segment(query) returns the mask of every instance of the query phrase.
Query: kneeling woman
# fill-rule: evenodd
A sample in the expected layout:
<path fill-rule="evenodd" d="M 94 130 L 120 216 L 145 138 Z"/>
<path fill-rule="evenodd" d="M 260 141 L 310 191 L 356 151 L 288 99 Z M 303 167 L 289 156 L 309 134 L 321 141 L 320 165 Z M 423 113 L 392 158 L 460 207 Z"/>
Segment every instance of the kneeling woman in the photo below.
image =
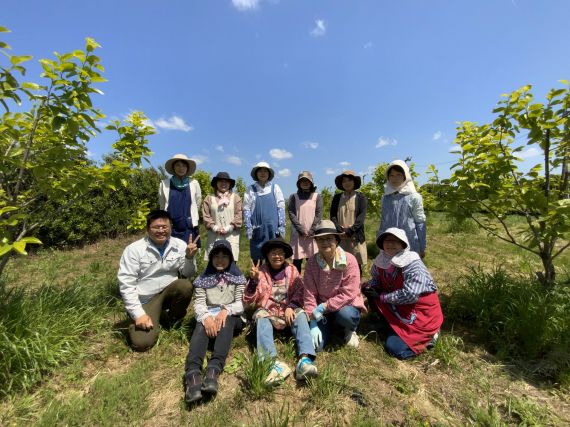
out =
<path fill-rule="evenodd" d="M 371 309 L 382 315 L 392 329 L 385 343 L 386 352 L 400 359 L 405 359 L 413 357 L 434 345 L 443 321 L 443 315 L 441 309 L 436 286 L 430 274 L 417 253 L 410 251 L 406 234 L 404 230 L 397 228 L 389 228 L 378 236 L 376 243 L 381 250 L 374 262 L 371 272 L 372 279 L 366 283 L 362 290 L 369 300 Z"/>
<path fill-rule="evenodd" d="M 361 311 L 366 311 L 363 298 L 360 291 L 360 273 L 356 258 L 351 254 L 343 250 L 340 246 L 340 234 L 331 220 L 322 220 L 313 234 L 319 251 L 309 259 L 304 275 L 305 292 L 304 297 L 304 309 L 311 318 L 310 325 L 313 342 L 317 351 L 321 351 L 333 332 L 343 335 L 345 344 L 352 347 L 358 347 L 359 341 L 356 330 L 359 323 Z"/>

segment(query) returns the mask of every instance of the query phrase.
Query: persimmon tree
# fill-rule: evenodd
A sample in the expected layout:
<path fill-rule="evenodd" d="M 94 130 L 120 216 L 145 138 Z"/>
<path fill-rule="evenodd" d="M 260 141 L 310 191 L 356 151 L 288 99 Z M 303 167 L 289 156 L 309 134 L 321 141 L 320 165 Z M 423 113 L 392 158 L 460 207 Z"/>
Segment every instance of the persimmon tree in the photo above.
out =
<path fill-rule="evenodd" d="M 458 145 L 460 159 L 452 167 L 451 178 L 442 181 L 446 188 L 444 202 L 446 210 L 461 219 L 470 218 L 489 234 L 538 256 L 544 269 L 536 274 L 545 287 L 554 284 L 556 277 L 554 260 L 569 247 L 570 211 L 568 163 L 570 151 L 570 129 L 569 122 L 570 100 L 569 81 L 562 80 L 563 87 L 550 90 L 544 102 L 536 102 L 530 84 L 504 96 L 493 111 L 496 116 L 491 123 L 480 125 L 470 122 L 463 122 L 459 124 L 455 141 Z M 529 168 L 520 167 L 527 153 L 537 154 L 538 162 Z M 508 219 L 509 215 L 517 215 L 524 219 L 523 226 Z"/>
<path fill-rule="evenodd" d="M 0 119 L 0 275 L 12 253 L 26 254 L 26 245 L 42 243 L 34 236 L 34 231 L 51 219 L 41 214 L 47 200 L 57 203 L 60 211 L 70 208 L 95 187 L 111 192 L 127 184 L 127 178 L 135 166 L 139 168 L 150 153 L 147 137 L 155 131 L 146 124 L 146 119 L 142 113 L 134 112 L 122 123 L 114 121 L 105 127 L 118 133 L 118 138 L 113 145 L 112 162 L 99 166 L 88 159 L 88 142 L 101 131 L 97 125 L 106 116 L 93 106 L 92 95 L 102 93 L 95 85 L 106 81 L 102 76 L 104 69 L 94 51 L 100 47 L 93 39 L 87 38 L 85 49 L 63 54 L 55 53 L 55 59 L 43 59 L 39 61 L 43 70 L 41 83 L 20 82 L 26 71 L 22 64 L 32 58 L 28 56 L 13 56 L 8 53 L 10 46 L 0 41 L 0 51 L 8 60 L 8 65 L 0 67 L 0 108 L 5 109 Z M 6 28 L 0 27 L 0 32 L 7 32 Z"/>

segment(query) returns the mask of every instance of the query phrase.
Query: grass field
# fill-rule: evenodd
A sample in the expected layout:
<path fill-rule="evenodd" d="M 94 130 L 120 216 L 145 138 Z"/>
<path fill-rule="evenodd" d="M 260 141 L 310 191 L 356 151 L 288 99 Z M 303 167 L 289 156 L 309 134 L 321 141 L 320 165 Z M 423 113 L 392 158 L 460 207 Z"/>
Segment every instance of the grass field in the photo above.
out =
<path fill-rule="evenodd" d="M 526 425 L 570 425 L 570 391 L 568 385 L 542 379 L 526 361 L 490 354 L 488 345 L 474 335 L 468 325 L 445 322 L 442 337 L 436 349 L 411 361 L 402 362 L 387 356 L 382 347 L 383 332 L 372 315 L 364 316 L 359 333 L 362 342 L 358 349 L 337 348 L 319 355 L 317 362 L 320 375 L 316 381 L 301 386 L 291 377 L 282 385 L 259 396 L 248 389 L 247 369 L 253 352 L 244 334 L 236 338 L 224 373 L 220 378 L 220 392 L 215 400 L 187 410 L 183 401 L 183 368 L 189 339 L 194 323 L 190 316 L 182 328 L 164 331 L 157 346 L 147 353 L 131 353 L 124 339 L 125 317 L 116 284 L 116 271 L 123 248 L 138 237 L 105 240 L 83 248 L 69 251 L 42 251 L 30 257 L 17 259 L 9 264 L 4 281 L 7 291 L 4 300 L 19 289 L 44 296 L 27 304 L 23 297 L 17 313 L 26 313 L 31 330 L 37 325 L 39 333 L 57 329 L 57 334 L 68 334 L 70 344 L 52 343 L 34 349 L 46 363 L 41 369 L 41 377 L 33 377 L 33 368 L 24 363 L 26 354 L 2 363 L 21 363 L 22 386 L 0 394 L 0 425 L 121 425 L 274 426 L 297 425 L 323 426 L 338 425 L 370 426 L 383 425 L 427 426 L 432 425 Z M 501 265 L 509 274 L 528 277 L 540 267 L 538 260 L 467 225 L 459 227 L 439 213 L 430 213 L 428 225 L 428 248 L 426 262 L 440 289 L 445 312 L 446 302 L 453 298 L 455 285 L 476 266 L 490 272 Z M 295 361 L 293 344 L 285 337 L 278 345 L 279 356 L 293 366 Z M 569 280 L 570 251 L 557 259 L 558 277 Z M 373 240 L 378 221 L 372 218 L 367 221 L 367 241 Z M 0 337 L 7 326 L 10 313 L 1 313 Z M 247 272 L 249 260 L 243 255 L 238 265 Z M 59 348 L 59 359 L 49 352 Z M 242 244 L 242 254 L 247 256 L 246 244 Z M 68 312 L 69 320 L 60 313 Z"/>

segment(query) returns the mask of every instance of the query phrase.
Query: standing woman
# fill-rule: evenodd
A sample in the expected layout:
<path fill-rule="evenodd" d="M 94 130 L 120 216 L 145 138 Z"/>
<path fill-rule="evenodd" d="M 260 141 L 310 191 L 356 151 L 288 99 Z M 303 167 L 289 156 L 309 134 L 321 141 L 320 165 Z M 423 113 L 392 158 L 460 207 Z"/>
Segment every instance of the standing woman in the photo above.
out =
<path fill-rule="evenodd" d="M 205 258 L 207 260 L 215 241 L 220 240 L 227 240 L 230 244 L 234 260 L 237 262 L 239 255 L 239 245 L 240 231 L 242 224 L 242 201 L 240 196 L 232 191 L 235 185 L 235 180 L 231 178 L 227 172 L 219 172 L 211 181 L 211 185 L 214 190 L 214 194 L 206 196 L 202 208 L 202 215 L 205 227 L 208 231 Z"/>
<path fill-rule="evenodd" d="M 361 275 L 362 273 L 362 267 L 367 265 L 367 249 L 365 240 L 364 227 L 367 205 L 366 197 L 361 193 L 357 191 L 361 184 L 361 178 L 352 171 L 347 170 L 335 178 L 335 186 L 343 192 L 334 195 L 330 209 L 330 218 L 336 226 L 337 231 L 341 233 L 341 239 L 340 246 L 346 251 L 352 254 L 356 257 Z"/>
<path fill-rule="evenodd" d="M 312 174 L 307 171 L 303 171 L 298 176 L 297 184 L 298 191 L 290 196 L 288 203 L 288 212 L 290 220 L 293 226 L 291 232 L 291 244 L 293 251 L 293 263 L 300 274 L 302 265 L 303 259 L 311 257 L 317 250 L 317 246 L 315 241 L 312 237 L 317 226 L 320 222 L 322 218 L 323 202 L 319 194 L 315 192 L 317 187 L 314 184 Z"/>
<path fill-rule="evenodd" d="M 250 253 L 251 259 L 255 262 L 264 260 L 261 250 L 261 246 L 267 241 L 279 237 L 285 237 L 285 201 L 281 190 L 278 185 L 271 182 L 274 176 L 274 172 L 267 162 L 260 162 L 251 169 L 251 177 L 255 182 L 248 187 L 244 196 L 243 213 L 247 236 L 250 241 Z"/>
<path fill-rule="evenodd" d="M 201 190 L 198 181 L 190 178 L 196 169 L 196 163 L 184 154 L 176 154 L 165 163 L 165 170 L 173 176 L 169 179 L 164 179 L 159 186 L 159 201 L 160 209 L 166 210 L 172 216 L 172 236 L 179 238 L 188 243 L 190 235 L 200 248 L 200 240 L 196 240 L 199 235 L 198 220 L 199 222 L 199 207 L 202 201 Z"/>
<path fill-rule="evenodd" d="M 416 190 L 408 165 L 402 160 L 392 161 L 386 170 L 386 181 L 384 194 L 382 197 L 381 220 L 379 229 L 376 235 L 379 235 L 388 229 L 394 227 L 402 229 L 406 234 L 408 241 L 410 250 L 418 253 L 422 259 L 425 257 L 426 249 L 426 216 L 424 212 L 422 196 Z"/>

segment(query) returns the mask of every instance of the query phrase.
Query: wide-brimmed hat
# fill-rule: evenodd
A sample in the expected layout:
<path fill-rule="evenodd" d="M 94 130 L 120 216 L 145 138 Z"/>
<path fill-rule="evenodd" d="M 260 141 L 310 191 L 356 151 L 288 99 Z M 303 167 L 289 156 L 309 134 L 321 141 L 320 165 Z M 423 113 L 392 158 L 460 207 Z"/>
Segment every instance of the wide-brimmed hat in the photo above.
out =
<path fill-rule="evenodd" d="M 257 175 L 257 173 L 258 169 L 262 168 L 266 168 L 269 172 L 269 177 L 268 181 L 269 181 L 273 180 L 274 176 L 274 171 L 267 162 L 261 162 L 257 163 L 252 169 L 250 174 L 253 180 L 256 181 L 258 180 Z"/>
<path fill-rule="evenodd" d="M 212 178 L 211 182 L 211 186 L 215 189 L 217 189 L 217 181 L 222 179 L 228 181 L 230 184 L 230 190 L 231 188 L 232 190 L 235 185 L 235 180 L 229 177 L 231 176 L 226 172 L 218 172 L 217 175 Z"/>
<path fill-rule="evenodd" d="M 261 251 L 264 257 L 267 258 L 269 253 L 272 249 L 279 248 L 284 250 L 286 259 L 291 257 L 293 254 L 292 246 L 281 238 L 274 238 L 276 239 L 269 240 L 264 243 L 261 248 Z"/>
<path fill-rule="evenodd" d="M 324 219 L 318 224 L 316 228 L 312 237 L 315 238 L 320 236 L 329 235 L 334 235 L 339 236 L 343 233 L 338 232 L 336 227 L 334 223 L 330 220 Z"/>
<path fill-rule="evenodd" d="M 383 250 L 383 242 L 385 238 L 389 235 L 396 237 L 403 244 L 405 248 L 409 247 L 407 236 L 404 230 L 395 227 L 391 227 L 386 230 L 378 235 L 376 240 L 376 244 L 379 248 Z"/>
<path fill-rule="evenodd" d="M 296 183 L 297 188 L 300 189 L 299 182 L 300 184 L 301 179 L 306 179 L 310 182 L 312 187 L 310 191 L 315 191 L 316 189 L 314 183 L 312 174 L 308 171 L 303 171 L 298 174 L 298 177 Z"/>
<path fill-rule="evenodd" d="M 166 171 L 171 175 L 175 175 L 173 168 L 174 163 L 177 161 L 182 161 L 187 163 L 188 169 L 186 175 L 191 176 L 195 172 L 196 168 L 196 162 L 183 154 L 175 154 L 172 158 L 166 161 L 165 166 Z"/>
<path fill-rule="evenodd" d="M 361 187 L 361 177 L 357 175 L 354 171 L 349 170 L 345 170 L 339 175 L 335 178 L 335 184 L 338 189 L 344 192 L 344 188 L 342 186 L 342 178 L 346 176 L 347 177 L 349 177 L 353 179 L 355 183 L 354 187 L 354 191 Z"/>

